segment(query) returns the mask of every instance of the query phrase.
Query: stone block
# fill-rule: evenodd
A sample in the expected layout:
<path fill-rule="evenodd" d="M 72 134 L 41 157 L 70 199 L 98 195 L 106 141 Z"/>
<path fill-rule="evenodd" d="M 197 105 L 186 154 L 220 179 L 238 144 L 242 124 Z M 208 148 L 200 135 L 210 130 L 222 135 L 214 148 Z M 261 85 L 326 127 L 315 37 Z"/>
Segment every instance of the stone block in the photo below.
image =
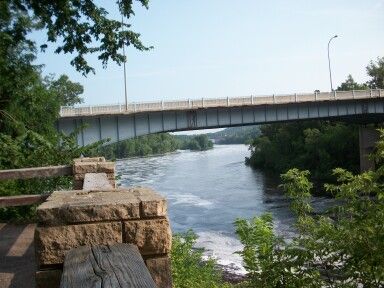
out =
<path fill-rule="evenodd" d="M 86 173 L 84 179 L 83 186 L 83 190 L 103 191 L 101 190 L 105 189 L 113 189 L 113 187 L 109 181 L 107 177 L 106 173 Z"/>
<path fill-rule="evenodd" d="M 75 163 L 82 162 L 105 162 L 105 158 L 103 157 L 84 157 L 80 158 L 77 158 L 73 160 Z"/>
<path fill-rule="evenodd" d="M 86 174 L 91 173 L 95 173 L 93 172 L 88 172 L 86 173 L 82 173 L 74 174 L 73 177 L 75 180 L 84 180 Z M 115 179 L 115 175 L 114 173 L 110 173 L 100 172 L 101 173 L 105 173 L 107 177 L 109 180 L 113 180 Z M 98 171 L 97 173 L 99 173 Z"/>
<path fill-rule="evenodd" d="M 143 218 L 162 217 L 167 216 L 167 203 L 164 197 L 157 193 L 153 190 L 149 188 L 141 187 L 132 188 L 132 193 L 139 199 L 141 203 L 140 208 L 140 217 Z"/>
<path fill-rule="evenodd" d="M 146 264 L 147 267 L 155 283 L 158 288 L 172 288 L 172 284 L 171 263 L 169 257 L 165 256 L 167 257 L 151 258 L 145 260 Z"/>
<path fill-rule="evenodd" d="M 106 173 L 108 179 L 111 180 L 115 180 L 115 174 L 113 173 Z"/>
<path fill-rule="evenodd" d="M 35 275 L 36 283 L 36 288 L 59 288 L 61 279 L 62 271 L 60 270 L 43 270 L 41 271 L 37 271 Z"/>
<path fill-rule="evenodd" d="M 164 219 L 136 220 L 138 221 L 125 221 L 123 228 L 123 241 L 126 243 L 131 243 L 137 245 L 142 255 L 146 255 L 165 254 L 170 252 L 172 239 L 171 231 L 168 219 L 164 217 Z"/>
<path fill-rule="evenodd" d="M 73 166 L 73 173 L 74 175 L 78 174 L 93 173 L 97 173 L 97 163 L 95 162 L 75 162 Z"/>
<path fill-rule="evenodd" d="M 98 162 L 97 165 L 97 172 L 100 173 L 115 173 L 115 163 L 113 162 Z"/>
<path fill-rule="evenodd" d="M 119 222 L 113 222 L 111 223 L 98 223 L 74 225 L 49 227 L 37 227 L 35 231 L 35 247 L 38 266 L 46 265 L 59 264 L 63 263 L 66 254 L 70 249 L 82 246 L 122 243 L 122 224 Z"/>
<path fill-rule="evenodd" d="M 84 190 L 76 191 L 55 191 L 47 198 L 46 202 L 42 203 L 37 209 L 38 224 L 50 226 L 68 224 L 72 224 L 88 222 L 107 221 L 114 221 L 134 219 L 140 218 L 140 200 L 126 189 L 115 189 L 115 190 L 92 192 Z"/>
<path fill-rule="evenodd" d="M 73 182 L 73 189 L 76 190 L 81 190 L 83 187 L 83 180 L 78 180 L 74 179 Z"/>
<path fill-rule="evenodd" d="M 114 188 L 116 188 L 116 184 L 115 180 L 109 180 L 110 185 Z"/>

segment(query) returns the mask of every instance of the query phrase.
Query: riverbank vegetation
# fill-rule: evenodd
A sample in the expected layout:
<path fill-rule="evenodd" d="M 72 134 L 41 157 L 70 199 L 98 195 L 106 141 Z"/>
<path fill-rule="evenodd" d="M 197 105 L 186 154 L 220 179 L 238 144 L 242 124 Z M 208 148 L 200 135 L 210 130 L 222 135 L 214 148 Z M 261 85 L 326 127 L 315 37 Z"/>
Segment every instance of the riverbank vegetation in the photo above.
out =
<path fill-rule="evenodd" d="M 208 133 L 207 136 L 215 141 L 215 144 L 223 145 L 230 144 L 250 144 L 254 138 L 260 135 L 260 131 L 259 126 L 253 125 L 252 126 L 232 127 L 224 129 L 224 130 L 213 133 Z"/>
<path fill-rule="evenodd" d="M 169 153 L 178 150 L 204 151 L 213 148 L 213 142 L 205 135 L 187 136 L 185 135 L 177 136 L 167 133 L 160 133 L 158 134 L 154 134 L 142 136 L 135 138 L 121 141 L 116 143 L 108 144 L 104 146 L 100 146 L 92 150 L 88 155 L 99 156 L 103 156 L 110 160 L 127 158 L 131 157 L 155 155 Z"/>
<path fill-rule="evenodd" d="M 253 140 L 250 145 L 251 156 L 246 159 L 246 164 L 256 168 L 261 168 L 272 172 L 278 174 L 285 172 L 292 167 L 310 170 L 313 180 L 328 181 L 334 178 L 331 172 L 335 167 L 341 167 L 353 172 L 359 171 L 359 158 L 358 125 L 352 123 L 323 121 L 301 121 L 303 122 L 282 123 L 262 125 L 260 128 L 260 135 Z M 369 89 L 384 88 L 384 58 L 378 58 L 376 62 L 371 62 L 367 67 L 367 73 L 370 78 L 366 83 L 360 84 L 355 82 L 350 74 L 338 88 L 339 91 L 344 91 L 358 89 Z"/>
<path fill-rule="evenodd" d="M 211 288 L 226 287 L 231 287 L 230 285 L 223 282 L 220 271 L 216 268 L 214 259 L 210 259 L 203 261 L 202 257 L 203 251 L 202 249 L 197 249 L 193 247 L 196 242 L 197 236 L 192 230 L 183 233 L 174 235 L 172 243 L 171 261 L 172 273 L 173 287 L 178 288 L 196 288 L 207 287 Z"/>
<path fill-rule="evenodd" d="M 301 169 L 307 169 L 311 172 L 314 179 L 321 180 L 330 180 L 332 174 L 331 169 L 338 167 L 342 167 L 354 172 L 359 172 L 359 145 L 358 126 L 353 124 L 335 123 L 327 121 L 304 121 L 302 122 L 283 123 L 263 125 L 260 127 L 261 135 L 255 139 L 250 146 L 251 156 L 246 159 L 246 164 L 253 166 L 251 167 L 262 168 L 277 173 L 282 173 L 293 167 Z"/>
<path fill-rule="evenodd" d="M 268 213 L 250 220 L 240 219 L 236 221 L 236 232 L 245 248 L 241 253 L 249 276 L 248 287 L 382 287 L 384 283 L 384 254 L 378 251 L 384 251 L 384 184 L 383 180 L 384 172 L 384 131 L 382 130 L 377 152 L 374 157 L 381 165 L 374 171 L 356 174 L 341 168 L 334 169 L 333 173 L 337 179 L 337 184 L 325 184 L 325 189 L 334 195 L 338 202 L 323 216 L 314 215 L 310 199 L 313 185 L 309 180 L 310 172 L 292 169 L 281 176 L 283 183 L 281 187 L 291 201 L 291 208 L 297 217 L 296 223 L 297 235 L 288 241 L 276 235 L 273 229 L 273 217 Z"/>
<path fill-rule="evenodd" d="M 180 149 L 184 150 L 199 151 L 203 151 L 208 150 L 213 148 L 213 143 L 208 137 L 206 134 L 200 134 L 202 135 L 188 136 L 183 135 L 177 136 L 180 142 Z"/>

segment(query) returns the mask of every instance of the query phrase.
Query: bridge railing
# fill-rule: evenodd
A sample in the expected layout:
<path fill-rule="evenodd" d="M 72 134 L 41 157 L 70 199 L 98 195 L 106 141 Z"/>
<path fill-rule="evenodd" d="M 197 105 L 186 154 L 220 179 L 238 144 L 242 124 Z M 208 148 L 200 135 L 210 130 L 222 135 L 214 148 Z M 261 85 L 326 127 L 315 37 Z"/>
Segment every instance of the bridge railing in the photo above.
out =
<path fill-rule="evenodd" d="M 279 104 L 321 101 L 328 101 L 371 98 L 384 97 L 384 89 L 372 89 L 370 90 L 336 91 L 328 92 L 300 93 L 280 95 L 258 96 L 231 97 L 214 99 L 210 98 L 205 98 L 189 100 L 173 101 L 141 102 L 143 103 L 131 103 L 126 106 L 122 104 L 110 105 L 83 106 L 81 107 L 61 107 L 60 117 L 70 117 L 94 115 L 117 114 L 127 114 L 139 112 L 171 110 L 183 110 L 205 108 L 220 107 L 246 106 L 272 104 Z"/>

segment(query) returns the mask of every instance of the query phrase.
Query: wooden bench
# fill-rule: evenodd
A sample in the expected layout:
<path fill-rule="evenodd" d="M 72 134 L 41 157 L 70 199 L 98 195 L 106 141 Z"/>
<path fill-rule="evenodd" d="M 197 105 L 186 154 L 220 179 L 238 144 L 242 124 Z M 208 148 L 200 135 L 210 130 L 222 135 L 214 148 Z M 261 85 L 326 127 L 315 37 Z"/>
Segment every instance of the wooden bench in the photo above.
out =
<path fill-rule="evenodd" d="M 70 250 L 65 258 L 63 271 L 60 288 L 80 287 L 85 288 L 98 287 L 103 288 L 122 287 L 127 288 L 131 287 L 144 288 L 157 288 L 136 246 L 132 244 L 127 244 L 120 243 L 112 245 L 105 245 L 89 247 L 84 246 Z"/>

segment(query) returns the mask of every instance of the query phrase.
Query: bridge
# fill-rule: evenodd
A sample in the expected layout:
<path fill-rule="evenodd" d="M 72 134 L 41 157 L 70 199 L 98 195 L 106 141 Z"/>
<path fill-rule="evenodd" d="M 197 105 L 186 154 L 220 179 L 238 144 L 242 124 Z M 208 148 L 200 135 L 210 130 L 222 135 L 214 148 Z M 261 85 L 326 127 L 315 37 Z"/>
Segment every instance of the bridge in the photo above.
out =
<path fill-rule="evenodd" d="M 270 123 L 316 119 L 343 120 L 353 120 L 363 123 L 381 122 L 384 118 L 384 89 L 368 90 L 298 93 L 285 95 L 251 96 L 231 98 L 190 100 L 180 101 L 165 101 L 142 103 L 134 103 L 127 105 L 116 105 L 73 107 L 61 107 L 60 116 L 57 125 L 59 130 L 68 134 L 83 126 L 87 127 L 81 130 L 77 139 L 78 145 L 83 146 L 109 137 L 111 143 L 153 133 L 203 129 L 250 125 Z"/>

